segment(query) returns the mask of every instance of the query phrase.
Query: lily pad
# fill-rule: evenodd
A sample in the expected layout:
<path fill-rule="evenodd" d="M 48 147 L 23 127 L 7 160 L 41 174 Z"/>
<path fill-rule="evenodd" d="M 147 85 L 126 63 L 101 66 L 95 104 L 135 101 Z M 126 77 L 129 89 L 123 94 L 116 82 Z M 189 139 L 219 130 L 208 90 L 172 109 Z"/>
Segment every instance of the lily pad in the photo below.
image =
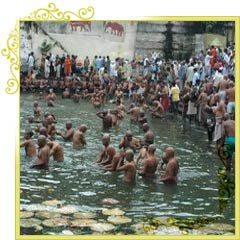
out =
<path fill-rule="evenodd" d="M 79 219 L 89 219 L 96 218 L 97 217 L 96 213 L 88 212 L 76 212 L 78 213 L 74 213 L 73 217 Z"/>
<path fill-rule="evenodd" d="M 124 216 L 111 216 L 107 218 L 107 222 L 108 221 L 114 224 L 123 224 L 132 222 L 132 219 L 129 218 Z"/>
<path fill-rule="evenodd" d="M 105 204 L 114 205 L 119 203 L 119 201 L 115 199 L 111 198 L 106 198 L 102 200 L 102 203 Z"/>
<path fill-rule="evenodd" d="M 20 206 L 20 210 L 23 211 L 34 211 L 32 212 L 37 211 L 52 211 L 57 208 L 54 207 L 52 206 L 49 206 L 41 204 L 21 204 Z"/>
<path fill-rule="evenodd" d="M 20 213 L 20 217 L 21 219 L 26 218 L 30 218 L 34 216 L 34 213 L 33 212 L 25 211 L 21 211 Z"/>
<path fill-rule="evenodd" d="M 160 226 L 155 230 L 153 229 L 149 231 L 146 230 L 145 232 L 149 234 L 156 234 L 171 235 L 182 235 L 183 233 L 178 227 L 174 226 Z"/>
<path fill-rule="evenodd" d="M 135 234 L 146 234 L 146 231 L 144 231 L 143 226 L 143 224 L 141 223 L 136 223 L 138 224 L 131 225 L 131 227 L 135 232 Z"/>
<path fill-rule="evenodd" d="M 120 208 L 108 209 L 104 208 L 103 210 L 102 208 L 102 214 L 105 215 L 112 215 L 117 216 L 124 215 L 125 212 L 119 209 Z"/>
<path fill-rule="evenodd" d="M 79 210 L 76 206 L 72 205 L 69 205 L 56 209 L 55 213 L 56 212 L 62 214 L 73 214 L 78 212 Z"/>
<path fill-rule="evenodd" d="M 44 230 L 43 229 L 43 227 L 39 225 L 36 225 L 35 228 L 35 232 L 40 231 Z"/>
<path fill-rule="evenodd" d="M 235 230 L 234 226 L 233 226 L 229 224 L 218 223 L 214 223 L 214 224 L 207 225 L 206 227 L 215 231 L 233 231 Z"/>
<path fill-rule="evenodd" d="M 71 227 L 91 227 L 92 225 L 97 223 L 97 221 L 90 219 L 76 219 L 72 221 L 71 222 Z"/>
<path fill-rule="evenodd" d="M 110 231 L 114 229 L 115 228 L 114 225 L 107 223 L 95 223 L 97 224 L 93 224 L 91 227 L 91 230 L 98 232 L 102 232 L 101 233 Z"/>
<path fill-rule="evenodd" d="M 74 233 L 72 231 L 68 230 L 63 230 L 62 233 L 64 235 L 74 235 Z"/>
<path fill-rule="evenodd" d="M 41 223 L 41 221 L 35 218 L 24 218 L 26 219 L 21 219 L 20 222 L 20 226 L 23 228 L 34 228 L 40 225 Z"/>
<path fill-rule="evenodd" d="M 56 207 L 62 207 L 64 202 L 56 199 L 52 200 L 50 200 L 42 202 L 43 205 L 51 206 Z"/>
<path fill-rule="evenodd" d="M 204 227 L 200 227 L 200 228 L 192 232 L 195 234 L 200 235 L 207 235 L 214 234 L 218 231 L 215 231 L 205 226 Z"/>
<path fill-rule="evenodd" d="M 54 212 L 42 211 L 40 211 L 36 213 L 35 216 L 41 219 L 45 219 L 58 218 L 62 216 L 58 213 Z"/>
<path fill-rule="evenodd" d="M 62 218 L 57 218 L 47 219 L 42 222 L 42 226 L 43 225 L 47 227 L 59 227 L 68 226 L 69 224 L 69 222 L 67 218 L 60 217 Z"/>

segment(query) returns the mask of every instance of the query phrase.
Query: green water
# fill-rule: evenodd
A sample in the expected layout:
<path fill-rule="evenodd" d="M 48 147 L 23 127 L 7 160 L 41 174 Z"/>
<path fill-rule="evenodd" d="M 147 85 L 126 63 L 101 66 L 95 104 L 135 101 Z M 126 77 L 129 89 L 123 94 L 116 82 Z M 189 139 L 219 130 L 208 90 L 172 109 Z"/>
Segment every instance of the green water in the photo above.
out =
<path fill-rule="evenodd" d="M 147 181 L 138 176 L 135 186 L 125 185 L 122 180 L 123 174 L 119 173 L 106 172 L 100 169 L 99 165 L 94 163 L 102 148 L 101 139 L 103 133 L 101 120 L 95 116 L 98 109 L 94 109 L 90 103 L 84 100 L 77 104 L 68 99 L 63 99 L 59 97 L 55 108 L 49 108 L 44 100 L 39 102 L 44 112 L 51 111 L 56 115 L 58 121 L 57 126 L 58 130 L 64 129 L 66 121 L 70 119 L 75 129 L 81 124 L 85 124 L 89 127 L 86 136 L 87 144 L 86 148 L 76 151 L 72 150 L 72 143 L 63 141 L 61 137 L 57 136 L 57 141 L 64 147 L 65 161 L 61 163 L 50 161 L 49 170 L 35 170 L 29 168 L 30 162 L 25 156 L 24 149 L 21 149 L 20 205 L 24 205 L 40 203 L 46 200 L 54 199 L 65 200 L 66 204 L 77 205 L 81 211 L 97 211 L 107 206 L 102 203 L 103 198 L 114 198 L 121 202 L 115 206 L 125 211 L 127 216 L 135 223 L 143 221 L 144 217 L 156 217 L 167 216 L 184 218 L 189 217 L 212 217 L 221 216 L 221 222 L 234 224 L 234 201 L 232 197 L 222 214 L 219 210 L 219 190 L 217 172 L 221 164 L 215 152 L 215 148 L 208 143 L 206 132 L 202 127 L 183 126 L 181 119 L 152 119 L 148 117 L 149 123 L 156 136 L 155 141 L 158 149 L 157 153 L 158 157 L 168 145 L 172 145 L 176 150 L 176 156 L 180 165 L 180 180 L 177 186 L 165 186 L 162 182 Z M 33 103 L 38 97 L 31 94 L 21 94 L 20 122 L 20 136 L 22 142 L 25 129 L 29 127 L 27 117 L 33 114 Z M 131 129 L 135 136 L 143 136 L 142 132 L 137 125 L 131 125 L 127 115 L 118 129 L 110 129 L 111 142 L 117 148 L 120 140 L 127 129 Z M 113 107 L 110 103 L 106 108 Z M 36 142 L 37 134 L 33 138 Z M 38 125 L 33 123 L 32 127 Z"/>

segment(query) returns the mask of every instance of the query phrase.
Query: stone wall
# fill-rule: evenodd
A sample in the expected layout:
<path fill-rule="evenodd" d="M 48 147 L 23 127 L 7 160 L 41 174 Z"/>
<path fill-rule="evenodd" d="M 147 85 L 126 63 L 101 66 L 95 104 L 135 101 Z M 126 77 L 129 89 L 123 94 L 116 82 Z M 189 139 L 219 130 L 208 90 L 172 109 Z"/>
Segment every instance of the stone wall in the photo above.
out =
<path fill-rule="evenodd" d="M 136 41 L 135 54 L 142 57 L 151 56 L 152 52 L 157 52 L 160 57 L 164 58 L 164 53 L 166 41 L 167 22 L 154 22 L 151 21 L 147 22 L 138 22 Z M 171 29 L 172 33 L 172 40 L 173 38 L 172 48 L 173 58 L 184 58 L 185 55 L 190 55 L 194 51 L 194 47 L 195 41 L 194 36 L 188 35 L 186 29 L 189 23 L 178 22 L 174 22 Z"/>
<path fill-rule="evenodd" d="M 96 55 L 106 56 L 109 55 L 111 59 L 118 57 L 122 57 L 130 59 L 133 58 L 137 23 L 135 22 L 112 22 L 92 21 L 90 22 L 74 22 L 70 23 L 68 22 L 54 23 L 50 22 L 41 23 L 41 27 L 54 39 L 62 44 L 69 54 L 73 54 L 78 56 L 82 59 L 88 56 L 92 59 Z M 35 38 L 35 44 L 39 43 Z"/>

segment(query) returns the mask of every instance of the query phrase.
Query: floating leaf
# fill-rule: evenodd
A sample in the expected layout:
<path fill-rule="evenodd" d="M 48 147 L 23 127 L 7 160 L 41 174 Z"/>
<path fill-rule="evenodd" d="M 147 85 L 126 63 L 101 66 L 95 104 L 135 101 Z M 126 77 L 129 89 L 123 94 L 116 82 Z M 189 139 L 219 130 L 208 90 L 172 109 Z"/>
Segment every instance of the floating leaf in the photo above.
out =
<path fill-rule="evenodd" d="M 64 202 L 59 200 L 53 199 L 55 200 L 50 200 L 42 202 L 43 205 L 51 206 L 58 207 L 62 207 L 62 206 Z"/>
<path fill-rule="evenodd" d="M 153 234 L 153 232 L 157 234 L 176 235 L 180 235 L 184 234 L 183 231 L 181 231 L 178 227 L 174 226 L 160 226 L 155 230 L 152 231 L 154 232 L 149 231 L 151 232 L 147 232 L 151 234 L 152 232 Z"/>
<path fill-rule="evenodd" d="M 21 204 L 20 206 L 20 210 L 29 211 L 52 211 L 57 208 L 55 207 L 49 206 L 41 204 Z"/>
<path fill-rule="evenodd" d="M 74 235 L 74 233 L 69 230 L 64 230 L 63 229 L 62 234 L 67 235 Z"/>
<path fill-rule="evenodd" d="M 108 221 L 114 224 L 123 224 L 132 222 L 132 219 L 129 218 L 124 216 L 112 216 L 108 217 L 107 221 Z"/>
<path fill-rule="evenodd" d="M 69 205 L 56 209 L 56 212 L 62 214 L 73 214 L 78 212 L 79 210 L 76 206 L 72 205 Z"/>
<path fill-rule="evenodd" d="M 76 219 L 72 221 L 71 222 L 71 227 L 91 227 L 92 225 L 97 223 L 97 221 L 90 219 Z"/>
<path fill-rule="evenodd" d="M 104 208 L 102 211 L 102 214 L 105 215 L 113 215 L 117 216 L 120 215 L 124 215 L 125 212 L 119 209 L 120 208 L 108 209 Z"/>
<path fill-rule="evenodd" d="M 49 219 L 54 218 L 58 218 L 62 216 L 58 213 L 54 212 L 42 211 L 40 211 L 36 213 L 35 216 L 42 219 L 47 219 L 45 218 Z"/>
<path fill-rule="evenodd" d="M 43 221 L 42 224 L 43 225 L 47 227 L 59 227 L 68 226 L 69 224 L 69 222 L 67 218 L 60 217 L 62 218 L 56 218 L 48 219 Z"/>
<path fill-rule="evenodd" d="M 141 223 L 136 223 L 138 224 L 131 225 L 131 228 L 134 230 L 136 234 L 146 234 L 146 231 L 144 231 L 143 224 Z"/>
<path fill-rule="evenodd" d="M 76 212 L 78 213 L 74 213 L 73 217 L 75 218 L 84 219 L 89 219 L 96 218 L 97 217 L 96 213 L 86 212 Z"/>
<path fill-rule="evenodd" d="M 102 200 L 102 203 L 112 205 L 118 204 L 120 202 L 118 200 L 111 198 L 106 198 Z"/>
<path fill-rule="evenodd" d="M 26 218 L 30 218 L 34 216 L 34 213 L 33 212 L 25 211 L 21 211 L 20 213 L 20 217 L 21 219 Z"/>
<path fill-rule="evenodd" d="M 234 226 L 233 226 L 229 224 L 218 223 L 214 223 L 214 224 L 207 225 L 206 227 L 208 227 L 210 229 L 217 231 L 233 231 L 235 230 Z"/>
<path fill-rule="evenodd" d="M 98 232 L 102 232 L 101 233 L 113 230 L 115 228 L 114 225 L 107 223 L 95 223 L 97 224 L 93 224 L 91 227 L 91 230 Z"/>
<path fill-rule="evenodd" d="M 39 225 L 37 225 L 33 228 L 35 228 L 35 232 L 40 231 L 42 231 L 43 227 Z"/>
<path fill-rule="evenodd" d="M 41 221 L 35 218 L 24 218 L 26 219 L 21 219 L 20 222 L 20 226 L 24 228 L 34 228 L 40 225 L 41 223 Z"/>

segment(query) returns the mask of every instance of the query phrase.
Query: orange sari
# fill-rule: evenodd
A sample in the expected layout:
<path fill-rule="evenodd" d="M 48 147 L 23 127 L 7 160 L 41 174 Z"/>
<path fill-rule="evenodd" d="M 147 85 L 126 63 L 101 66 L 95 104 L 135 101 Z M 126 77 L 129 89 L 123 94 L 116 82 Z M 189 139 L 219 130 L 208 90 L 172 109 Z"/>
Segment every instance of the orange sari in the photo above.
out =
<path fill-rule="evenodd" d="M 71 67 L 71 59 L 70 58 L 66 58 L 65 63 L 65 70 L 66 76 L 69 76 L 70 75 Z"/>

